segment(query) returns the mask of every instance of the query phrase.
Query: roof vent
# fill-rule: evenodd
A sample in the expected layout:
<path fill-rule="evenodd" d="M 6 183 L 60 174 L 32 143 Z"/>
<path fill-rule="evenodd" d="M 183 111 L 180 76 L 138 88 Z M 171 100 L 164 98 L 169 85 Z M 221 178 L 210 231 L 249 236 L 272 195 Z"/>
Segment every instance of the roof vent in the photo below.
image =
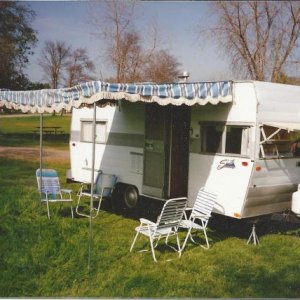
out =
<path fill-rule="evenodd" d="M 179 83 L 183 83 L 187 82 L 190 75 L 189 72 L 185 71 L 183 71 L 182 74 L 181 73 L 178 77 L 178 81 Z"/>

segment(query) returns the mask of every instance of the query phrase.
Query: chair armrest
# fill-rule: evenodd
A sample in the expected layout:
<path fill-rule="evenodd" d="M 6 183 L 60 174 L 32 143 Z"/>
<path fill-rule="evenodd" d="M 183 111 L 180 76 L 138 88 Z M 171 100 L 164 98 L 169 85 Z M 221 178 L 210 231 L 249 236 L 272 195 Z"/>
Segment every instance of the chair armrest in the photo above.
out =
<path fill-rule="evenodd" d="M 176 198 L 172 198 L 168 200 L 178 200 L 183 199 L 187 200 L 187 197 L 180 197 Z"/>
<path fill-rule="evenodd" d="M 204 219 L 208 220 L 211 216 L 212 215 L 202 214 L 194 214 L 193 217 L 193 219 Z"/>
<path fill-rule="evenodd" d="M 144 218 L 140 218 L 139 221 L 140 219 L 141 224 L 153 225 L 157 225 L 155 223 L 149 220 Z"/>

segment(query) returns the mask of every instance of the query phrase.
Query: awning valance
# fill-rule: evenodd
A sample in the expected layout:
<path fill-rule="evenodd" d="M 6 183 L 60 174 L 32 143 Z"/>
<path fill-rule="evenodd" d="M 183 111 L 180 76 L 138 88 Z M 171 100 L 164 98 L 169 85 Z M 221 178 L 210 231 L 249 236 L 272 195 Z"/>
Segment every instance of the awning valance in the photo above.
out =
<path fill-rule="evenodd" d="M 190 106 L 196 104 L 204 105 L 208 103 L 215 104 L 222 102 L 224 103 L 232 101 L 232 81 L 188 83 L 158 84 L 143 83 L 139 84 L 109 83 L 98 81 L 92 81 L 69 88 L 55 89 L 49 89 L 30 91 L 18 91 L 0 90 L 0 106 L 5 106 L 8 108 L 19 109 L 25 112 L 36 112 L 40 113 L 47 112 L 59 111 L 65 108 L 68 112 L 72 107 L 79 107 L 83 104 L 92 104 L 97 101 L 106 100 L 127 100 L 131 102 L 141 101 L 146 102 L 156 102 L 161 105 L 173 104 L 174 105 L 180 105 L 184 104 Z"/>
<path fill-rule="evenodd" d="M 300 131 L 300 123 L 296 123 L 278 122 L 266 122 L 262 124 L 265 125 L 277 128 L 282 129 L 289 131 Z"/>

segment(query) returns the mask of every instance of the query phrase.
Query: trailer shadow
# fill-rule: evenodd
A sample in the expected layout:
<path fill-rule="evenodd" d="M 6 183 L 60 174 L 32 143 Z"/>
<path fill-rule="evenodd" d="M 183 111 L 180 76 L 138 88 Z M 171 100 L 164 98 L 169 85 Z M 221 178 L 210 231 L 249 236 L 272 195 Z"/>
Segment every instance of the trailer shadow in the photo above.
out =
<path fill-rule="evenodd" d="M 240 220 L 216 214 L 213 214 L 208 225 L 208 233 L 209 237 L 214 243 L 229 238 L 234 237 L 247 240 L 251 234 L 253 223 L 256 227 L 256 232 L 259 238 L 271 234 L 283 234 L 300 236 L 300 218 L 298 218 L 294 215 L 290 213 L 285 213 L 281 214 L 275 214 L 253 219 L 244 219 Z M 155 222 L 160 213 L 165 202 L 162 201 L 144 198 L 134 210 L 119 209 L 116 211 L 111 204 L 110 201 L 104 201 L 101 209 L 111 213 L 117 214 L 125 218 L 128 218 L 134 220 L 139 220 L 139 218 L 146 218 L 154 222 Z"/>
<path fill-rule="evenodd" d="M 221 239 L 220 240 L 232 237 L 235 237 L 243 239 L 248 239 L 252 231 L 252 226 L 255 225 L 256 233 L 259 238 L 271 234 L 287 234 L 291 235 L 300 236 L 300 220 L 295 216 L 291 214 L 277 214 L 265 216 L 260 218 L 250 219 L 244 219 L 240 220 L 227 217 L 220 215 L 214 214 L 210 221 L 209 226 L 211 232 L 211 236 L 215 240 Z"/>

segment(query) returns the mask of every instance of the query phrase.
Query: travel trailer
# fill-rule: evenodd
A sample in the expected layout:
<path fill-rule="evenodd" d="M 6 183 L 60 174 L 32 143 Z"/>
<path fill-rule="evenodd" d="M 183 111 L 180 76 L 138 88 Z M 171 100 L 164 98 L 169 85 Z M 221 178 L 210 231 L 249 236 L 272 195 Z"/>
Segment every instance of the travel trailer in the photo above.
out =
<path fill-rule="evenodd" d="M 219 195 L 213 212 L 227 216 L 241 219 L 273 213 L 291 209 L 291 199 L 300 182 L 300 152 L 294 143 L 300 136 L 300 86 L 295 86 L 255 81 L 232 81 L 231 86 L 232 102 L 201 105 L 197 104 L 189 105 L 162 105 L 140 101 L 132 102 L 126 100 L 110 101 L 108 106 L 100 100 L 96 109 L 95 179 L 101 173 L 114 174 L 118 178 L 113 196 L 123 205 L 130 209 L 135 207 L 138 201 L 143 201 L 144 197 L 162 200 L 177 197 L 186 196 L 191 207 L 199 189 L 204 186 Z M 92 166 L 92 152 L 93 146 L 92 129 L 94 109 L 88 106 L 72 109 L 70 145 L 71 168 L 68 179 L 79 182 L 90 182 Z"/>

